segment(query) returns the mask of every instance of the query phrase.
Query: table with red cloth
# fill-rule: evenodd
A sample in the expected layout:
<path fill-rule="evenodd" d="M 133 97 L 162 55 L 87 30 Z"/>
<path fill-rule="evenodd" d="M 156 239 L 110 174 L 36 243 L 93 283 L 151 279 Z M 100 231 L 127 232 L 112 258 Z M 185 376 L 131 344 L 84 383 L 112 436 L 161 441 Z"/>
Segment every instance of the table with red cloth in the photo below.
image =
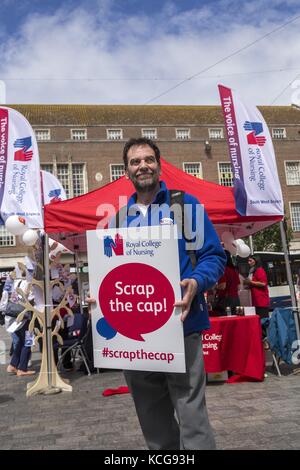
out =
<path fill-rule="evenodd" d="M 264 380 L 265 360 L 262 338 L 261 322 L 259 316 L 254 315 L 252 316 L 242 316 L 214 317 L 210 318 L 211 328 L 203 332 L 202 337 L 205 368 L 207 373 L 214 373 L 229 370 L 239 375 L 229 378 L 229 382 L 249 380 Z"/>

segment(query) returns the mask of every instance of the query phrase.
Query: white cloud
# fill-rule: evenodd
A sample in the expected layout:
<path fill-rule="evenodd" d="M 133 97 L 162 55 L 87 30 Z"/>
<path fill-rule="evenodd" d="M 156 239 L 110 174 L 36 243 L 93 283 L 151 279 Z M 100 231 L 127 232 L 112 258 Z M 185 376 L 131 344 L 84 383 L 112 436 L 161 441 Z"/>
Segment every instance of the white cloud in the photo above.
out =
<path fill-rule="evenodd" d="M 63 7 L 52 16 L 42 15 L 31 15 L 18 32 L 18 36 L 7 40 L 0 47 L 1 60 L 0 67 L 0 77 L 7 83 L 7 103 L 50 103 L 141 104 L 179 83 L 181 79 L 192 76 L 283 23 L 286 19 L 275 9 L 280 2 L 275 0 L 268 9 L 266 0 L 254 0 L 246 10 L 237 12 L 235 17 L 230 16 L 230 6 L 233 2 L 229 0 L 219 2 L 219 14 L 208 5 L 179 14 L 174 3 L 169 3 L 161 13 L 154 13 L 150 18 L 143 15 L 127 16 L 114 14 L 113 4 L 107 0 L 102 0 L 94 4 L 94 10 L 78 9 L 68 12 Z M 219 104 L 216 84 L 220 82 L 237 90 L 245 98 L 259 104 L 269 104 L 300 71 L 295 70 L 264 74 L 253 74 L 252 71 L 297 68 L 299 61 L 299 25 L 298 21 L 192 80 L 190 80 L 153 103 L 158 104 Z M 276 104 L 290 103 L 294 89 L 290 88 L 280 98 Z M 169 81 L 121 80 L 127 78 L 144 78 L 173 78 Z M 6 78 L 48 78 L 53 80 L 10 80 Z M 219 74 L 227 75 L 236 72 L 242 75 L 214 78 Z M 92 80 L 95 78 L 110 78 L 115 80 Z M 287 4 L 294 6 L 296 1 L 290 0 Z M 54 80 L 58 78 L 71 78 L 74 80 Z M 259 12 L 260 22 L 254 21 Z"/>

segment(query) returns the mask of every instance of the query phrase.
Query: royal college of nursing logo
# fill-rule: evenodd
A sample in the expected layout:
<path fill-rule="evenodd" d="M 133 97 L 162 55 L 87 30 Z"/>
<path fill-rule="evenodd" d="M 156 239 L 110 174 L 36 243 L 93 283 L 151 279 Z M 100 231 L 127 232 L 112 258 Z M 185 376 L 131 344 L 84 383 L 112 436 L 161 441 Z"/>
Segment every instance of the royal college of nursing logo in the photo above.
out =
<path fill-rule="evenodd" d="M 263 124 L 260 122 L 255 122 L 245 121 L 244 126 L 245 131 L 250 131 L 247 135 L 247 141 L 249 145 L 257 145 L 261 147 L 264 146 L 264 145 L 266 141 L 266 137 L 263 135 L 261 135 L 263 131 Z"/>
<path fill-rule="evenodd" d="M 50 199 L 49 203 L 56 202 L 62 201 L 61 200 L 61 189 L 59 188 L 55 189 L 53 189 L 49 191 L 48 196 Z"/>
<path fill-rule="evenodd" d="M 32 160 L 33 156 L 32 144 L 32 140 L 31 137 L 23 137 L 25 138 L 20 138 L 15 140 L 14 144 L 14 148 L 20 149 L 15 151 L 14 156 L 14 160 L 16 161 L 27 162 Z"/>
<path fill-rule="evenodd" d="M 116 256 L 119 256 L 124 254 L 124 246 L 123 239 L 121 235 L 117 233 L 114 240 L 111 236 L 105 236 L 103 241 L 104 245 L 104 252 L 105 256 L 110 257 L 108 258 L 112 257 L 112 252 L 114 252 Z"/>

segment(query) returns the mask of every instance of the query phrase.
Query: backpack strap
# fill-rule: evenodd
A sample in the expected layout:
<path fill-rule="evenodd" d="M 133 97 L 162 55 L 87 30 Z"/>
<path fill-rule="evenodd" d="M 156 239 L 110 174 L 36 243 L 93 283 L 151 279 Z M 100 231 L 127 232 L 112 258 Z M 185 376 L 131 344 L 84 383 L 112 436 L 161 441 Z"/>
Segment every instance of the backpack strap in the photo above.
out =
<path fill-rule="evenodd" d="M 127 215 L 127 206 L 123 206 L 116 214 L 115 221 L 115 226 L 111 228 L 121 228 L 123 225 L 126 219 Z"/>
<path fill-rule="evenodd" d="M 181 207 L 180 213 L 179 213 L 175 211 L 174 213 L 174 217 L 177 225 L 182 234 L 183 237 L 184 235 L 184 192 L 180 190 L 169 190 L 170 200 L 170 208 L 173 204 L 177 204 Z"/>
<path fill-rule="evenodd" d="M 187 242 L 192 241 L 187 239 L 185 231 L 185 223 L 184 200 L 184 196 L 185 192 L 181 190 L 169 190 L 170 198 L 170 207 L 174 204 L 176 204 L 180 205 L 181 209 L 179 213 L 177 212 L 179 211 L 174 211 L 174 216 L 176 220 L 177 226 L 181 228 L 181 233 L 185 240 Z M 195 250 L 186 250 L 191 262 L 193 270 L 195 268 L 197 263 L 196 254 Z"/>
<path fill-rule="evenodd" d="M 182 210 L 173 213 L 176 219 L 177 226 L 181 228 L 181 232 L 186 242 L 191 241 L 187 239 L 185 232 L 184 207 L 184 191 L 174 189 L 176 190 L 169 190 L 170 200 L 170 207 L 174 204 L 178 204 Z M 116 214 L 115 221 L 115 227 L 113 228 L 118 228 L 122 227 L 127 216 L 127 206 L 123 206 Z M 186 250 L 189 257 L 191 261 L 192 267 L 194 269 L 197 263 L 196 255 L 195 250 Z"/>

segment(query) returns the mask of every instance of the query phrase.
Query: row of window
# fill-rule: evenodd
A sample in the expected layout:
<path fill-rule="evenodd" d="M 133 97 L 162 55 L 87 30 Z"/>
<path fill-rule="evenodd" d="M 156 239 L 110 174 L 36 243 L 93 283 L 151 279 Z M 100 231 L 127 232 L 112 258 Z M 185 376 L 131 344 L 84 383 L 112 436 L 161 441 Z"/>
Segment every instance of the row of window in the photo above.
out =
<path fill-rule="evenodd" d="M 233 186 L 233 177 L 231 169 L 231 164 L 226 162 L 218 162 L 219 184 L 226 186 Z M 198 178 L 202 179 L 203 177 L 202 166 L 201 162 L 183 162 L 183 170 L 187 173 Z M 124 175 L 125 169 L 124 164 L 110 164 L 110 180 L 114 181 Z"/>
<path fill-rule="evenodd" d="M 83 140 L 87 140 L 87 129 L 70 129 L 70 136 L 71 140 L 79 141 Z M 107 129 L 106 132 L 107 140 L 123 140 L 123 129 Z M 189 128 L 175 128 L 175 136 L 177 140 L 189 140 L 191 137 L 191 133 Z M 46 141 L 51 140 L 51 136 L 50 129 L 35 129 L 36 137 L 38 141 Z M 224 138 L 223 128 L 208 128 L 208 135 L 209 139 L 217 140 Z M 158 134 L 156 128 L 148 128 L 140 130 L 142 136 L 153 140 L 157 139 Z M 272 137 L 275 139 L 282 139 L 286 138 L 286 128 L 272 128 Z"/>
<path fill-rule="evenodd" d="M 59 163 L 53 164 L 54 163 L 45 164 L 41 164 L 41 169 L 49 172 L 56 176 L 61 183 L 65 190 L 67 198 L 76 197 L 85 193 L 88 191 L 87 185 L 87 181 L 86 170 L 85 164 L 81 163 L 75 163 L 69 162 L 63 164 Z"/>
<path fill-rule="evenodd" d="M 61 183 L 65 190 L 67 198 L 76 197 L 87 192 L 86 173 L 85 163 L 74 163 L 70 162 L 68 163 L 51 163 L 41 164 L 41 169 L 49 172 L 55 175 Z M 226 162 L 218 162 L 219 184 L 226 186 L 233 186 L 233 177 L 230 163 Z M 183 169 L 185 172 L 198 178 L 203 178 L 202 166 L 201 162 L 183 162 Z M 125 171 L 124 164 L 110 164 L 110 180 L 114 181 L 124 175 Z"/>
<path fill-rule="evenodd" d="M 300 185 L 300 161 L 285 161 L 285 167 L 286 181 L 287 185 Z M 233 176 L 231 168 L 231 164 L 227 162 L 218 162 L 218 168 L 219 184 L 225 186 L 233 186 Z M 203 178 L 202 166 L 201 162 L 183 162 L 183 170 L 187 173 L 199 178 Z M 110 177 L 111 181 L 113 181 L 124 175 L 124 164 L 110 164 Z"/>

